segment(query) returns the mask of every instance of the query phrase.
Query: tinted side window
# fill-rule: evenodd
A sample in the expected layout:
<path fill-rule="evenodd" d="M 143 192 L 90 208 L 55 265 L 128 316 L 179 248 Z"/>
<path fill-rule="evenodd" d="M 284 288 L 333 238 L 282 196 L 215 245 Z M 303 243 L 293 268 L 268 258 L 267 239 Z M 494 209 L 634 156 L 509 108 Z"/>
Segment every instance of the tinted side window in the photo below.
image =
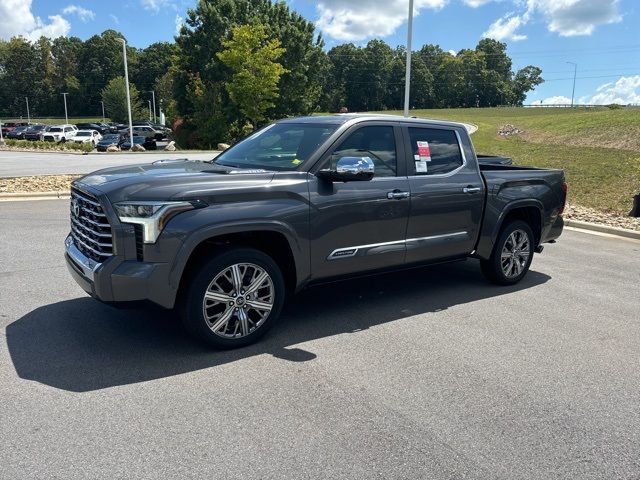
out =
<path fill-rule="evenodd" d="M 375 168 L 375 177 L 383 177 L 396 176 L 397 169 L 396 148 L 393 126 L 365 126 L 352 133 L 334 150 L 331 160 L 333 166 L 340 157 L 351 156 L 368 156 L 373 160 Z"/>
<path fill-rule="evenodd" d="M 412 152 L 415 168 L 415 175 L 432 175 L 448 173 L 463 165 L 463 161 L 456 134 L 453 130 L 421 128 L 409 128 L 409 134 Z"/>

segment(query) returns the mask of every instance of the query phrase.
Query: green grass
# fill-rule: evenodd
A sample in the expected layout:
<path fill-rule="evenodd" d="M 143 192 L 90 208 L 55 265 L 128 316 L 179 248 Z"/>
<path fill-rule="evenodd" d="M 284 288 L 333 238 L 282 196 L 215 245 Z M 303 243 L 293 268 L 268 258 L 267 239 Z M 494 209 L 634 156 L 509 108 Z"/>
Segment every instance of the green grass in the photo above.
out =
<path fill-rule="evenodd" d="M 68 123 L 70 124 L 85 123 L 102 122 L 102 116 L 96 117 L 69 118 L 67 123 L 64 117 L 60 118 L 59 117 L 43 118 L 31 118 L 31 124 L 38 124 L 55 125 Z M 25 118 L 19 118 L 9 119 L 3 118 L 0 120 L 4 123 L 15 122 L 25 122 L 28 120 Z M 106 120 L 108 122 L 111 120 L 107 117 Z"/>
<path fill-rule="evenodd" d="M 569 202 L 593 208 L 606 212 L 625 214 L 632 208 L 632 196 L 640 191 L 640 109 L 576 108 L 488 108 L 475 109 L 413 110 L 411 114 L 419 117 L 466 122 L 478 125 L 479 129 L 472 137 L 478 153 L 503 155 L 512 157 L 515 164 L 564 169 L 569 187 Z M 505 124 L 512 124 L 523 130 L 522 134 L 505 137 L 498 135 L 498 128 Z"/>

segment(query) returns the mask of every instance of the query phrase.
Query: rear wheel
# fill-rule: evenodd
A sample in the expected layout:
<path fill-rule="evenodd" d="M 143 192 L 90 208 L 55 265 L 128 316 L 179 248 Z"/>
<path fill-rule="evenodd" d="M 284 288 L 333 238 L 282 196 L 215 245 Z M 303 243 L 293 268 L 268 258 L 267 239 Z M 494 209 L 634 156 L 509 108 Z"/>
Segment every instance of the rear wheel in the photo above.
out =
<path fill-rule="evenodd" d="M 532 262 L 534 245 L 534 236 L 531 228 L 525 221 L 514 221 L 505 226 L 498 237 L 491 256 L 488 260 L 481 260 L 481 269 L 486 278 L 494 283 L 502 285 L 510 285 L 519 282 L 526 274 Z"/>
<path fill-rule="evenodd" d="M 246 248 L 237 248 L 220 253 L 203 265 L 191 279 L 184 296 L 182 311 L 183 321 L 189 332 L 210 345 L 222 349 L 237 348 L 254 342 L 267 332 L 279 317 L 285 297 L 285 286 L 282 273 L 271 257 L 258 250 Z"/>

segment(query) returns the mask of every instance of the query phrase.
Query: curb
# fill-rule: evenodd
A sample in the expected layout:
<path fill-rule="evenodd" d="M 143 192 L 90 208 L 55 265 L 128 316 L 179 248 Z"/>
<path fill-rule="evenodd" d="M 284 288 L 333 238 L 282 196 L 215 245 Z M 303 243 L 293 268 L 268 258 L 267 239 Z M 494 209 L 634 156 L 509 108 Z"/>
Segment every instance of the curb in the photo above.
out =
<path fill-rule="evenodd" d="M 0 202 L 5 201 L 28 201 L 37 200 L 60 199 L 66 199 L 70 198 L 70 193 L 69 189 L 64 191 L 46 192 L 36 192 L 14 193 L 0 193 Z"/>
<path fill-rule="evenodd" d="M 640 231 L 631 230 L 617 227 L 575 220 L 567 220 L 564 221 L 565 226 L 577 228 L 603 233 L 634 239 L 640 240 Z"/>

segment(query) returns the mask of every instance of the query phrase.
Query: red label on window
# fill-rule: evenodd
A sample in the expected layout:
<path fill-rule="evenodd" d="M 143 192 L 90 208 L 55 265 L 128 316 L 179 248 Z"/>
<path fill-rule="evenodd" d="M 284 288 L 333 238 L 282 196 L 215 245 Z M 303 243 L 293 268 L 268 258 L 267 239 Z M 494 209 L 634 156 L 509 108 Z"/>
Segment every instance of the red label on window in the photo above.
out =
<path fill-rule="evenodd" d="M 420 156 L 420 161 L 431 161 L 430 149 L 429 145 L 427 141 L 417 141 L 418 152 L 419 158 Z"/>

